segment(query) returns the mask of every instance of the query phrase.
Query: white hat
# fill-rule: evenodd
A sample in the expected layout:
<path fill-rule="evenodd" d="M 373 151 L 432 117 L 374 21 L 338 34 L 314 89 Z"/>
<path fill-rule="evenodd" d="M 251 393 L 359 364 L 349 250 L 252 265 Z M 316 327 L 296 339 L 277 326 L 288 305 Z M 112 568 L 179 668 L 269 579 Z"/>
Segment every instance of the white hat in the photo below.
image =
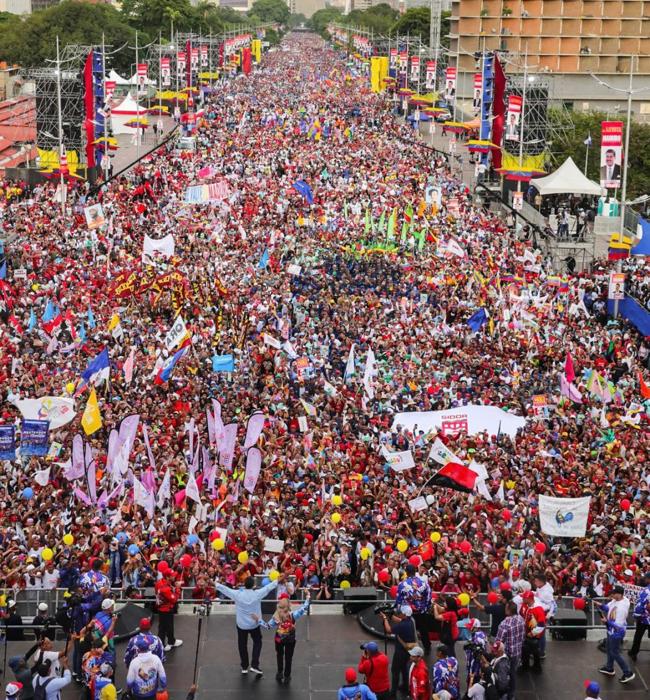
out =
<path fill-rule="evenodd" d="M 40 611 L 45 612 L 48 610 L 48 606 L 46 603 L 42 602 L 40 604 L 39 602 L 38 609 Z"/>
<path fill-rule="evenodd" d="M 16 681 L 8 683 L 6 687 L 5 692 L 8 697 L 12 697 L 17 695 L 21 691 L 23 687 L 22 683 Z"/>
<path fill-rule="evenodd" d="M 113 600 L 109 598 L 107 598 L 102 601 L 102 605 L 101 606 L 102 610 L 107 610 L 112 608 L 114 604 Z"/>
<path fill-rule="evenodd" d="M 408 617 L 412 616 L 412 609 L 410 605 L 405 604 L 400 607 L 400 613 L 405 616 Z"/>
<path fill-rule="evenodd" d="M 7 608 L 11 608 L 15 607 L 16 603 L 16 601 L 12 600 L 8 600 L 7 603 Z"/>
<path fill-rule="evenodd" d="M 424 653 L 423 649 L 419 646 L 413 646 L 415 647 L 411 648 L 409 652 L 410 656 L 416 656 L 423 657 Z"/>

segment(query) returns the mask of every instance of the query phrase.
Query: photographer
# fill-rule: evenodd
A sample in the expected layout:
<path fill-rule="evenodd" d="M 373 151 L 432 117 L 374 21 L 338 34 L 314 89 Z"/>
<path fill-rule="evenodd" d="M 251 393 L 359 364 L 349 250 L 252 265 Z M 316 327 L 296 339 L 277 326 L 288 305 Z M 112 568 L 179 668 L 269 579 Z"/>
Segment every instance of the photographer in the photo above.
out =
<path fill-rule="evenodd" d="M 395 697 L 399 689 L 407 693 L 409 680 L 410 650 L 416 646 L 417 636 L 416 626 L 412 617 L 412 608 L 408 605 L 404 605 L 398 610 L 394 611 L 390 621 L 385 612 L 380 612 L 386 634 L 393 634 L 395 638 L 395 644 L 394 653 L 391 665 L 391 696 Z M 400 687 L 400 677 L 403 683 Z"/>
<path fill-rule="evenodd" d="M 469 643 L 465 644 L 464 648 L 466 656 L 467 684 L 470 688 L 472 677 L 480 678 L 481 662 L 484 657 L 487 644 L 487 636 L 480 628 L 480 621 L 475 618 L 471 618 L 467 623 L 466 627 L 471 636 Z"/>
<path fill-rule="evenodd" d="M 107 652 L 111 658 L 111 665 L 115 668 L 115 662 L 114 629 L 116 623 L 119 615 L 114 612 L 114 600 L 107 598 L 102 602 L 101 609 L 94 617 L 89 624 L 91 626 L 92 634 L 94 639 L 105 639 L 107 643 Z"/>
<path fill-rule="evenodd" d="M 44 635 L 48 637 L 51 641 L 55 641 L 56 631 L 54 628 L 57 624 L 56 619 L 48 614 L 48 605 L 42 601 L 38 606 L 38 612 L 32 621 L 32 625 L 37 636 L 40 637 Z"/>
<path fill-rule="evenodd" d="M 358 667 L 358 672 L 365 675 L 367 685 L 376 695 L 379 700 L 387 700 L 390 696 L 390 682 L 388 669 L 389 663 L 388 657 L 380 651 L 376 642 L 372 641 L 361 645 L 362 655 Z"/>

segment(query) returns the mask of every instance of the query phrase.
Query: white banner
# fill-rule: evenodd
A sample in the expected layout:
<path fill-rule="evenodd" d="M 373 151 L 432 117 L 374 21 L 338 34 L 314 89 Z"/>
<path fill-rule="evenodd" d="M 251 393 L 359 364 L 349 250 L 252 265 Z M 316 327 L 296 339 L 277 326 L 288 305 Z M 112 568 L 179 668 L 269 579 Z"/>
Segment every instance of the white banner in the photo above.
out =
<path fill-rule="evenodd" d="M 15 401 L 14 404 L 24 418 L 35 420 L 46 420 L 50 422 L 50 429 L 54 430 L 63 426 L 72 421 L 75 416 L 74 404 L 74 400 L 62 397 L 47 396 L 36 399 L 26 399 Z"/>
<path fill-rule="evenodd" d="M 175 240 L 171 233 L 161 239 L 154 239 L 145 234 L 144 238 L 142 256 L 142 263 L 149 265 L 154 264 L 162 259 L 168 258 L 174 255 L 175 247 Z"/>
<path fill-rule="evenodd" d="M 175 320 L 165 339 L 165 345 L 168 351 L 172 350 L 176 347 L 189 335 L 184 320 L 180 314 Z"/>
<path fill-rule="evenodd" d="M 559 498 L 539 495 L 539 511 L 541 530 L 546 534 L 556 537 L 585 537 L 591 497 L 573 498 Z"/>
<path fill-rule="evenodd" d="M 434 460 L 443 466 L 449 462 L 462 463 L 462 461 L 450 450 L 446 446 L 439 438 L 437 438 L 431 448 L 428 459 Z"/>
<path fill-rule="evenodd" d="M 409 450 L 401 452 L 390 452 L 384 447 L 382 447 L 381 453 L 387 462 L 394 471 L 403 471 L 414 467 L 415 465 L 412 454 Z"/>

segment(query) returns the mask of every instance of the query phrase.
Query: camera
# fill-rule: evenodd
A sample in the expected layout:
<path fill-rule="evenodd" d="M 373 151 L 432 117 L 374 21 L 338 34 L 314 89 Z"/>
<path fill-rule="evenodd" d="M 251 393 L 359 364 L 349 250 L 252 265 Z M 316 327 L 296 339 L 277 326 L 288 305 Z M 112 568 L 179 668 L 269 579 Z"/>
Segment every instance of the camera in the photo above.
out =
<path fill-rule="evenodd" d="M 375 615 L 387 614 L 391 614 L 395 611 L 395 607 L 396 607 L 394 603 L 386 603 L 375 606 L 374 611 Z"/>
<path fill-rule="evenodd" d="M 485 655 L 485 649 L 482 645 L 470 642 L 463 646 L 464 651 L 471 653 L 474 657 L 478 658 Z"/>

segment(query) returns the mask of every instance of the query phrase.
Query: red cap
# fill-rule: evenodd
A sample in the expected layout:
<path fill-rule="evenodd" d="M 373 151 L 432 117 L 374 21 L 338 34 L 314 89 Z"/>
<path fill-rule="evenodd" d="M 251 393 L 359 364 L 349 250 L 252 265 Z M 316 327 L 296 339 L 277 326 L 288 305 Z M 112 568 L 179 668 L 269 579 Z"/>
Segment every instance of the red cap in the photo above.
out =
<path fill-rule="evenodd" d="M 280 600 L 289 599 L 290 597 L 288 593 L 282 593 L 278 596 L 278 600 Z"/>
<path fill-rule="evenodd" d="M 356 670 L 351 667 L 346 669 L 345 674 L 345 679 L 346 683 L 352 683 L 356 682 L 357 676 Z"/>
<path fill-rule="evenodd" d="M 138 625 L 140 630 L 149 630 L 151 627 L 151 622 L 150 618 L 141 618 Z"/>

